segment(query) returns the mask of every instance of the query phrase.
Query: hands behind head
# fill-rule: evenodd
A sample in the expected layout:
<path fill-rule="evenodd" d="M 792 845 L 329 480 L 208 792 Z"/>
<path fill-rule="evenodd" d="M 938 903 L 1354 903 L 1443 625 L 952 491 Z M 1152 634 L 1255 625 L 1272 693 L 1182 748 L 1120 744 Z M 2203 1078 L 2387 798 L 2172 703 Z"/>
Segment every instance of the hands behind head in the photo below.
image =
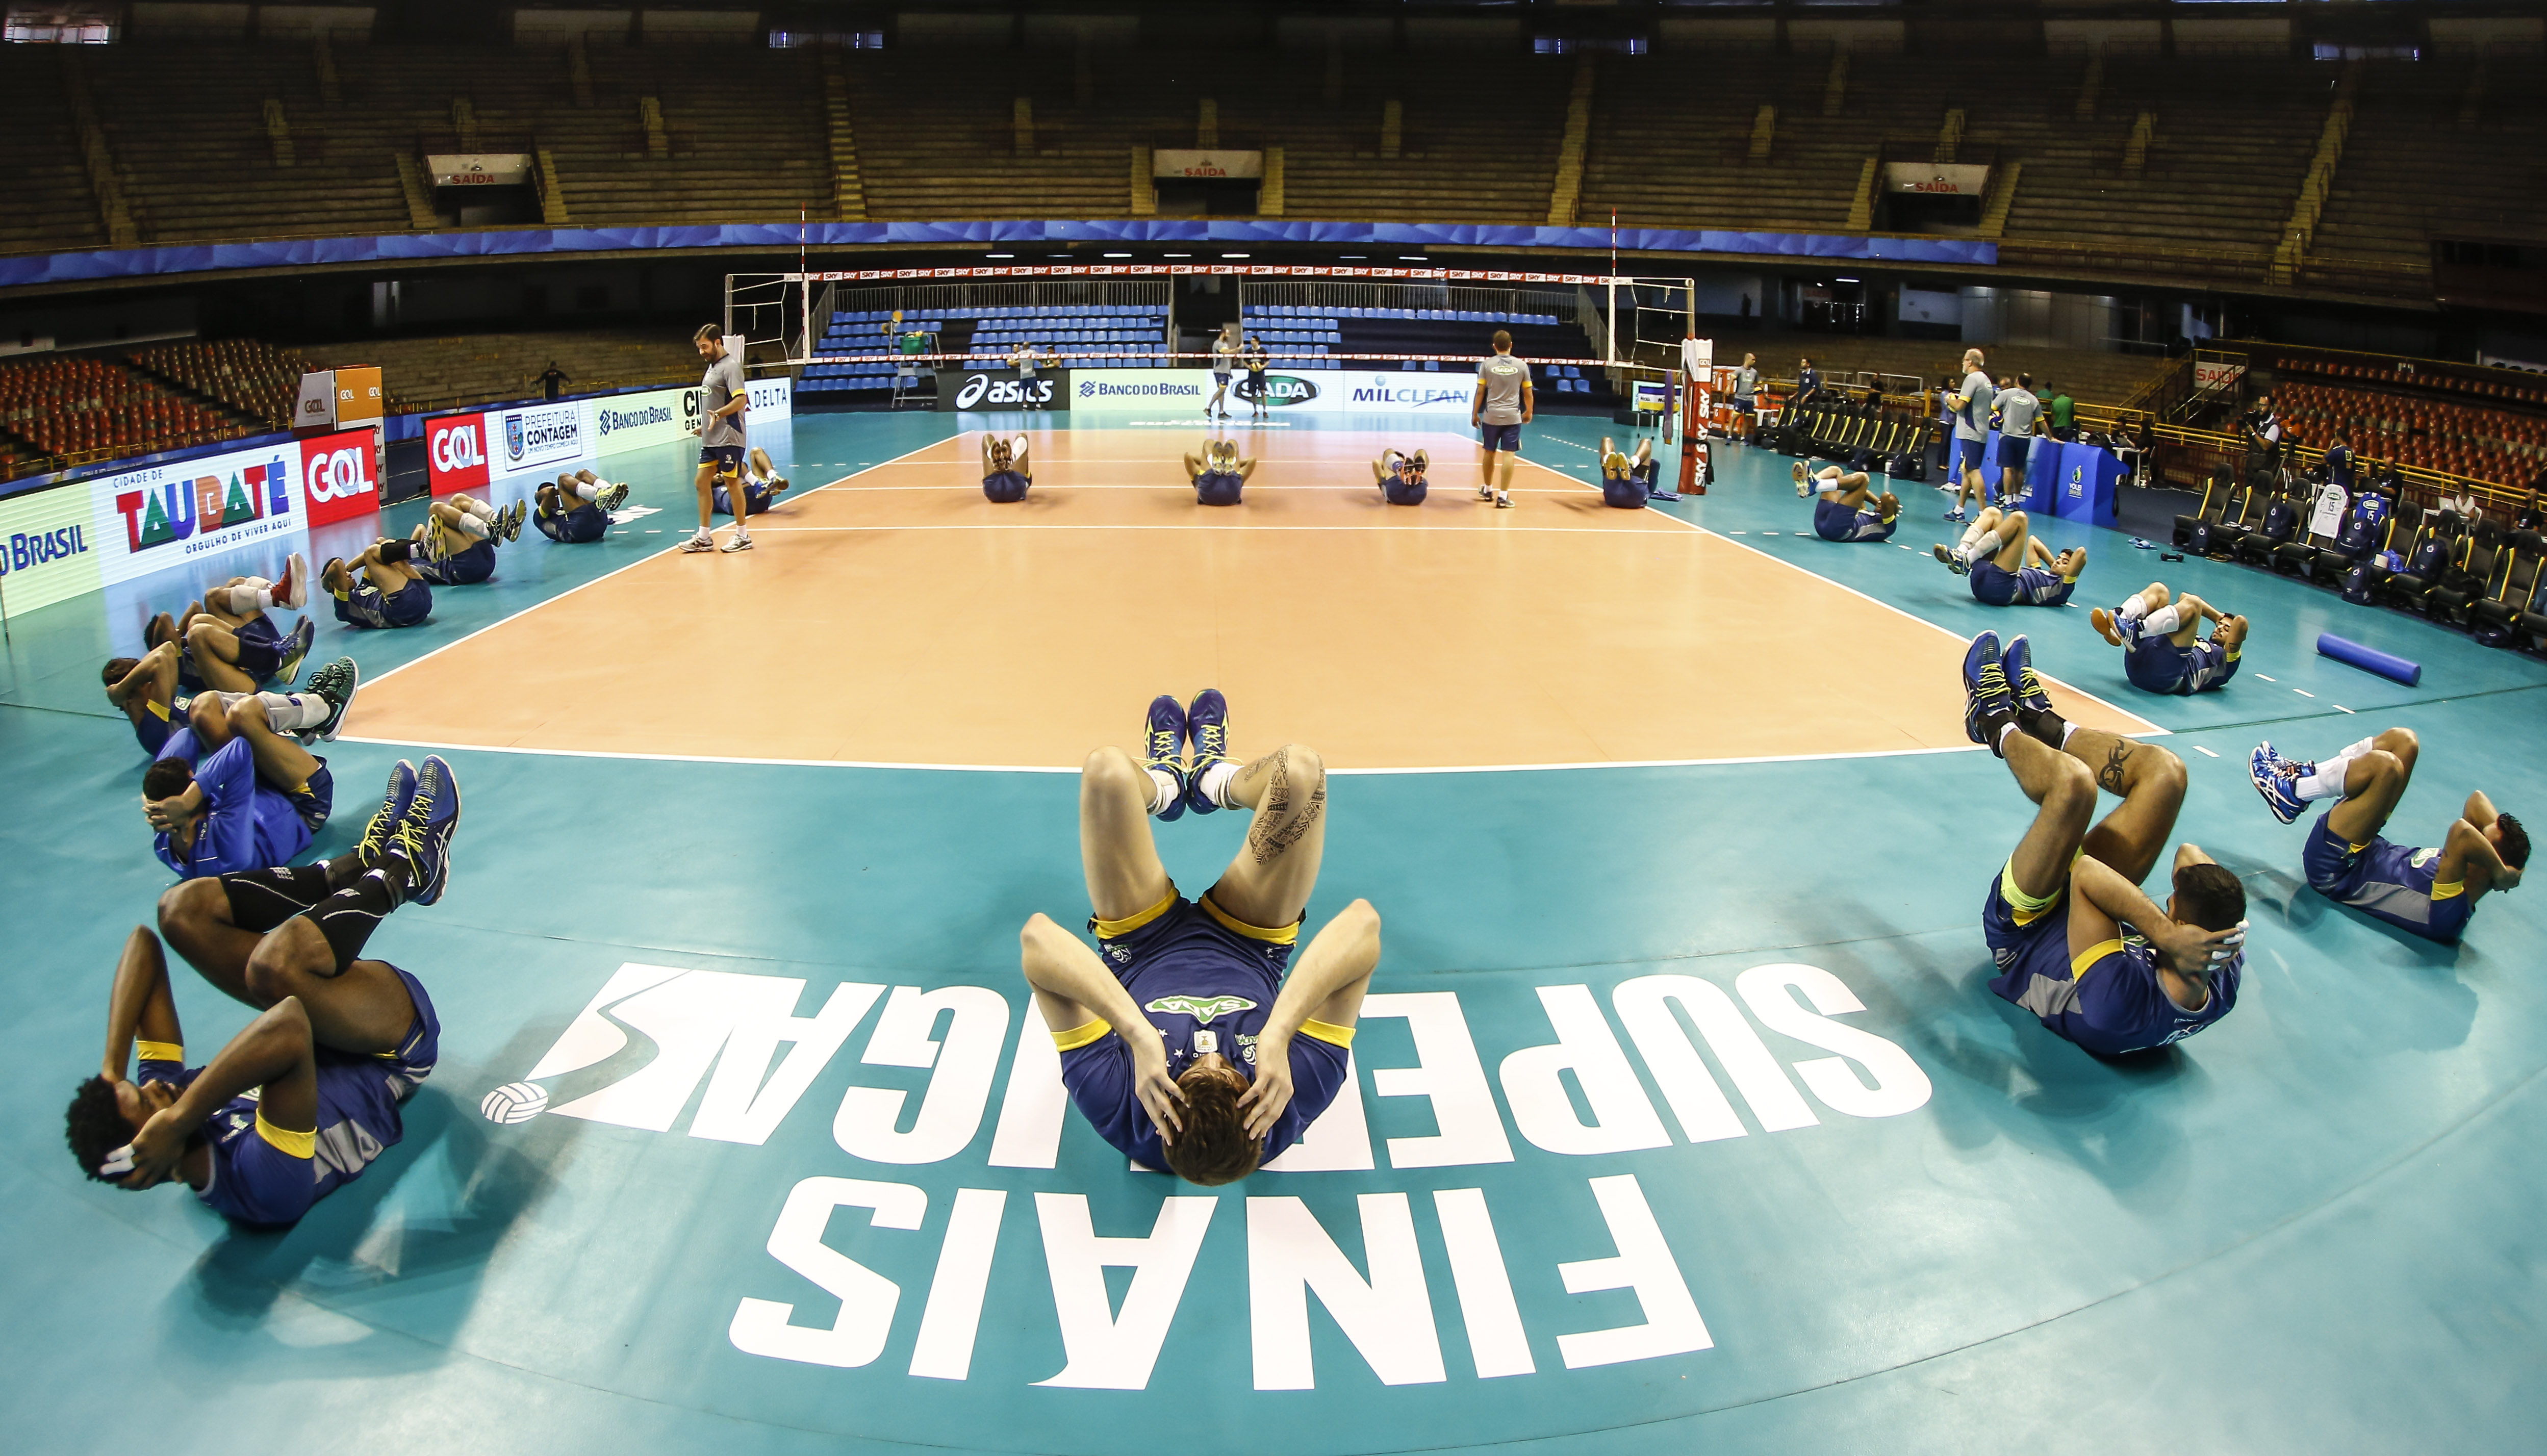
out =
<path fill-rule="evenodd" d="M 2160 926 L 2151 928 L 2150 943 L 2178 975 L 2206 982 L 2241 950 L 2249 927 L 2244 919 L 2229 930 L 2213 931 L 2167 917 Z"/>
<path fill-rule="evenodd" d="M 1151 1035 L 1133 1040 L 1134 1089 L 1139 1100 L 1150 1116 L 1164 1145 L 1174 1146 L 1176 1132 L 1183 1130 L 1178 1108 L 1186 1102 L 1185 1095 L 1169 1072 L 1164 1043 L 1153 1028 Z"/>
<path fill-rule="evenodd" d="M 1271 1048 L 1270 1042 L 1260 1041 L 1254 1081 L 1237 1102 L 1245 1115 L 1245 1132 L 1250 1140 L 1262 1142 L 1279 1121 L 1294 1092 L 1286 1047 Z"/>
<path fill-rule="evenodd" d="M 175 833 L 193 816 L 195 806 L 194 801 L 199 785 L 190 781 L 185 789 L 167 799 L 151 800 L 145 797 L 143 804 L 145 818 L 154 832 Z"/>

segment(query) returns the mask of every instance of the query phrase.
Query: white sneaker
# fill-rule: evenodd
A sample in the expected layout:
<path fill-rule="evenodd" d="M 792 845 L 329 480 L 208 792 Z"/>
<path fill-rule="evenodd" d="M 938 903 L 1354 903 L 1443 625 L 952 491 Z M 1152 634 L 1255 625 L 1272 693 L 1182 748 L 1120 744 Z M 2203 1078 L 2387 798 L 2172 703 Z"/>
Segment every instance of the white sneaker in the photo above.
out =
<path fill-rule="evenodd" d="M 278 607 L 299 612 L 305 607 L 307 599 L 308 571 L 306 559 L 301 553 L 292 553 L 288 555 L 284 579 L 275 594 Z"/>
<path fill-rule="evenodd" d="M 722 546 L 722 551 L 729 554 L 752 549 L 754 544 L 752 539 L 739 530 Z"/>
<path fill-rule="evenodd" d="M 1513 509 L 1514 503 L 1508 491 L 1497 490 L 1494 494 L 1494 503 L 1498 509 Z"/>
<path fill-rule="evenodd" d="M 1479 500 L 1492 500 L 1495 496 L 1495 489 L 1489 484 L 1480 484 L 1477 492 Z"/>
<path fill-rule="evenodd" d="M 684 553 L 698 553 L 716 550 L 716 544 L 711 537 L 704 535 L 695 535 L 682 543 L 678 550 Z"/>

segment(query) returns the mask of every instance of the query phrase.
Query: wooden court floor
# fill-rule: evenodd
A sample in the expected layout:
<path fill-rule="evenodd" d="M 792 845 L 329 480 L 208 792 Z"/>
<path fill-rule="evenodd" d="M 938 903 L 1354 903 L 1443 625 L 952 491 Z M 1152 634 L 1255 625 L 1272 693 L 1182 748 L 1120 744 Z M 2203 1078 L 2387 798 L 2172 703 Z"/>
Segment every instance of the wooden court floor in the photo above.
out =
<path fill-rule="evenodd" d="M 1071 767 L 1099 742 L 1134 746 L 1147 699 L 1218 685 L 1231 697 L 1240 751 L 1298 738 L 1344 769 L 1708 760 L 1964 747 L 1956 637 L 1851 590 L 1659 511 L 1613 511 L 1584 483 L 1525 463 L 1508 512 L 1478 501 L 1472 436 L 1237 430 L 1262 463 L 1239 507 L 1199 507 L 1178 462 L 1199 431 L 1116 429 L 1034 433 L 1034 492 L 1021 504 L 992 505 L 979 492 L 979 436 L 970 432 L 790 498 L 753 526 L 758 549 L 739 556 L 660 554 L 468 638 L 367 686 L 348 727 L 355 737 L 492 748 L 900 764 Z M 1365 464 L 1385 444 L 1432 450 L 1433 496 L 1416 509 L 1385 505 Z M 2061 707 L 2078 722 L 2134 733 L 2152 724 L 2059 684 Z M 685 507 L 661 515 L 667 548 L 682 537 Z"/>

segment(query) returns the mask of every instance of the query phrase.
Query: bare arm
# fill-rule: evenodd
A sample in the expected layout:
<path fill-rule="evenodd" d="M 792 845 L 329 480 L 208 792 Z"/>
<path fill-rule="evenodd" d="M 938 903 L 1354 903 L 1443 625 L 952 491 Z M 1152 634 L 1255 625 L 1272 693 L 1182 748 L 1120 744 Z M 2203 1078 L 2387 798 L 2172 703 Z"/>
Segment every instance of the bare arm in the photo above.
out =
<path fill-rule="evenodd" d="M 1021 969 L 1051 1029 L 1065 1032 L 1100 1019 L 1121 1036 L 1132 1054 L 1135 1091 L 1164 1141 L 1172 1144 L 1182 1125 L 1176 1107 L 1186 1099 L 1168 1073 L 1165 1043 L 1128 991 L 1090 947 L 1042 913 L 1031 916 L 1021 931 Z"/>
<path fill-rule="evenodd" d="M 216 1112 L 249 1088 L 259 1088 L 258 1117 L 283 1132 L 314 1132 L 317 1106 L 313 1040 L 307 1014 L 298 998 L 288 996 L 264 1012 L 227 1045 L 171 1105 L 155 1113 L 134 1136 L 131 1149 L 133 1167 L 126 1186 L 144 1188 L 168 1178 L 185 1153 L 187 1141 Z"/>
<path fill-rule="evenodd" d="M 2508 891 L 2518 887 L 2523 872 L 2508 865 L 2488 833 L 2471 817 L 2464 817 L 2450 824 L 2439 860 L 2435 866 L 2435 882 L 2440 884 L 2461 883 L 2471 899 L 2496 890 Z M 2485 824 L 2490 825 L 2495 817 L 2488 804 Z"/>
<path fill-rule="evenodd" d="M 1532 422 L 1535 416 L 1535 385 L 1526 378 L 1522 389 L 1522 405 L 1523 423 L 1527 424 Z"/>
<path fill-rule="evenodd" d="M 1480 424 L 1482 411 L 1486 397 L 1486 385 L 1481 378 L 1477 384 L 1471 406 L 1471 419 L 1472 427 Z"/>
<path fill-rule="evenodd" d="M 126 1081 L 134 1040 L 182 1046 L 183 1036 L 166 976 L 164 954 L 155 934 L 137 925 L 129 937 L 119 961 L 110 997 L 109 1024 L 101 1071 L 110 1082 Z"/>
<path fill-rule="evenodd" d="M 2199 1009 L 2208 1000 L 2210 961 L 2214 947 L 2233 945 L 2240 930 L 2213 932 L 2176 921 L 2119 872 L 2091 857 L 2080 857 L 2071 868 L 2067 946 L 2072 956 L 2120 936 L 2120 925 L 2127 924 L 2144 936 L 2158 953 L 2157 969 L 2162 988 L 2174 1003 L 2188 1010 Z M 2209 861 L 2197 847 L 2187 844 L 2178 851 L 2177 863 Z"/>
<path fill-rule="evenodd" d="M 1308 1019 L 1343 1028 L 1354 1026 L 1380 953 L 1380 919 L 1366 899 L 1357 899 L 1319 931 L 1285 981 L 1259 1038 L 1254 1083 L 1240 1101 L 1247 1109 L 1247 1134 L 1262 1139 L 1276 1123 L 1294 1094 L 1288 1053 L 1292 1038 Z"/>

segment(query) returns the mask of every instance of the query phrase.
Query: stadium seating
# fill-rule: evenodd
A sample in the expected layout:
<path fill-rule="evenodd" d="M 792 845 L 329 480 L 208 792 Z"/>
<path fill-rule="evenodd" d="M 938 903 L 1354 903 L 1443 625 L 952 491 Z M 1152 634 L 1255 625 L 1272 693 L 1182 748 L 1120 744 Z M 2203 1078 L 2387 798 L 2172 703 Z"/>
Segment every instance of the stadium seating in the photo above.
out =
<path fill-rule="evenodd" d="M 73 457 L 85 460 L 132 456 L 195 446 L 253 433 L 263 427 L 240 424 L 223 411 L 125 366 L 92 358 L 0 363 L 0 430 L 19 444 L 1 450 L 0 471 L 12 475 L 48 468 L 53 457 Z"/>
<path fill-rule="evenodd" d="M 703 369 L 685 332 L 677 329 L 576 330 L 472 334 L 454 337 L 382 339 L 301 347 L 300 351 L 319 367 L 374 366 L 382 368 L 392 414 L 457 408 L 487 402 L 537 397 L 543 390 L 537 377 L 553 362 L 569 377 L 562 388 L 571 394 L 637 386 L 697 383 Z"/>
<path fill-rule="evenodd" d="M 289 429 L 297 405 L 300 378 L 318 366 L 302 354 L 251 338 L 159 345 L 133 352 L 132 364 L 218 400 L 255 419 L 263 429 Z"/>
<path fill-rule="evenodd" d="M 1057 356 L 1059 367 L 1140 368 L 1169 366 L 1165 305 L 1127 304 L 1067 304 L 910 309 L 899 328 L 934 336 L 925 352 L 962 355 L 982 366 L 1000 366 L 1020 342 Z M 817 347 L 826 356 L 871 356 L 898 352 L 891 310 L 836 310 Z M 897 364 L 868 357 L 858 362 L 808 366 L 798 383 L 799 393 L 843 395 L 892 389 Z"/>
<path fill-rule="evenodd" d="M 2348 434 L 2356 455 L 2457 474 L 2509 487 L 2525 486 L 2547 469 L 2547 411 L 2539 407 L 2540 390 L 2526 390 L 2528 408 L 2466 403 L 2420 390 L 2411 393 L 2343 385 L 2291 382 L 2292 363 L 2281 366 L 2286 381 L 2274 390 L 2277 414 L 2300 442 L 2323 447 L 2339 428 Z M 2430 377 L 2433 384 L 2466 384 L 2446 377 Z M 2356 366 L 2328 366 L 2350 371 Z"/>

